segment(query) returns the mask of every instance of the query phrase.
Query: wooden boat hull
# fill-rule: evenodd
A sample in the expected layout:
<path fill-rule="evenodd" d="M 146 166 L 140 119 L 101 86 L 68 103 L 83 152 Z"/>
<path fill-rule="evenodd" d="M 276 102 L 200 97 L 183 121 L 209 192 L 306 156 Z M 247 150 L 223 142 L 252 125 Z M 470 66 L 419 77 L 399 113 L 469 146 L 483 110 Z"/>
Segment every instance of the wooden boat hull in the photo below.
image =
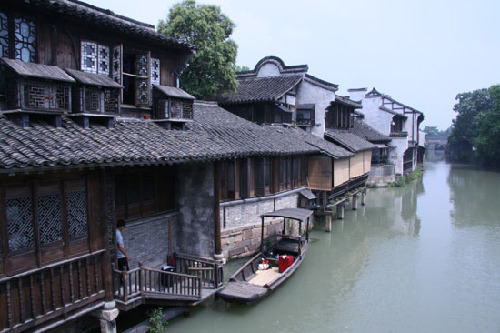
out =
<path fill-rule="evenodd" d="M 305 258 L 306 253 L 308 249 L 308 243 L 306 242 L 300 255 L 296 257 L 294 263 L 286 269 L 283 273 L 279 273 L 275 278 L 268 282 L 259 284 L 258 282 L 254 282 L 259 273 L 250 267 L 257 261 L 261 260 L 263 254 L 259 253 L 250 260 L 226 283 L 225 287 L 217 292 L 217 296 L 229 302 L 252 305 L 256 303 L 268 295 L 282 284 L 295 273 L 297 269 L 302 263 Z M 247 277 L 244 276 L 244 272 L 250 270 L 255 271 L 255 274 Z"/>

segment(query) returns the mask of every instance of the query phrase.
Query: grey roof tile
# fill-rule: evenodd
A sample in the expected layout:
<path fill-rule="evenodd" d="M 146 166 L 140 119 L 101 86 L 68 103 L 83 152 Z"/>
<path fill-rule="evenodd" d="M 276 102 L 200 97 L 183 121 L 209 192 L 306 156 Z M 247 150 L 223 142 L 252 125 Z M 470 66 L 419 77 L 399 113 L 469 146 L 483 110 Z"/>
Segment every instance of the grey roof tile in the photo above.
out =
<path fill-rule="evenodd" d="M 386 143 L 392 140 L 391 138 L 382 134 L 372 127 L 370 126 L 360 119 L 354 118 L 353 127 L 349 129 L 349 132 L 358 136 L 370 142 L 375 143 Z"/>
<path fill-rule="evenodd" d="M 236 104 L 259 102 L 264 102 L 275 101 L 284 95 L 298 84 L 303 79 L 303 75 L 288 75 L 284 76 L 264 77 L 255 77 L 238 80 L 239 85 L 234 93 L 226 93 L 219 97 L 218 101 L 221 105 Z"/>
<path fill-rule="evenodd" d="M 326 129 L 325 133 L 325 137 L 353 152 L 357 152 L 372 149 L 376 147 L 366 140 L 352 133 L 347 130 L 341 129 Z"/>

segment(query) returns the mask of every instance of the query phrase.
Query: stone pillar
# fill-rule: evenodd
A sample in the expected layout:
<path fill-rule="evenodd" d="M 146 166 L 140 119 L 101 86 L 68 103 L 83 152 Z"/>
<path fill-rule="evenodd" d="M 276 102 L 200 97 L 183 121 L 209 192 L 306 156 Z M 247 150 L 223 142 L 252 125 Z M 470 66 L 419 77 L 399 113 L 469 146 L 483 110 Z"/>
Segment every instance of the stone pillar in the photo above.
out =
<path fill-rule="evenodd" d="M 361 199 L 361 205 L 364 206 L 365 206 L 366 200 L 365 202 L 366 198 L 366 189 L 362 192 Z"/>
<path fill-rule="evenodd" d="M 336 206 L 337 208 L 337 219 L 344 219 L 344 213 L 345 207 L 344 203 L 342 203 Z"/>
<path fill-rule="evenodd" d="M 332 226 L 332 216 L 330 215 L 325 215 L 325 232 L 331 232 Z"/>
<path fill-rule="evenodd" d="M 110 302 L 106 302 L 103 309 L 96 310 L 94 314 L 99 320 L 100 324 L 101 332 L 104 333 L 116 333 L 116 322 L 115 320 L 119 314 L 119 310 L 115 306 L 115 302 L 114 301 Z"/>
<path fill-rule="evenodd" d="M 352 198 L 352 209 L 355 210 L 357 209 L 357 204 L 358 194 L 354 194 Z"/>

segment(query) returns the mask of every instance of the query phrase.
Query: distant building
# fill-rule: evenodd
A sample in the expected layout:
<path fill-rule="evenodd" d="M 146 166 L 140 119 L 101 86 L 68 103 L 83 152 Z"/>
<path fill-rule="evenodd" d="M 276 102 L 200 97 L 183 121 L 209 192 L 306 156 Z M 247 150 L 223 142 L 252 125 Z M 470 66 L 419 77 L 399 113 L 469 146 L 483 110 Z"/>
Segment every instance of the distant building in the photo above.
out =
<path fill-rule="evenodd" d="M 388 163 L 394 165 L 394 172 L 396 176 L 401 176 L 407 173 L 414 171 L 417 165 L 418 157 L 418 151 L 423 149 L 421 135 L 418 128 L 424 119 L 424 114 L 412 107 L 407 106 L 386 95 L 379 92 L 374 88 L 368 93 L 366 88 L 360 88 L 358 89 L 349 89 L 350 98 L 361 103 L 362 107 L 359 111 L 362 113 L 365 122 L 382 134 L 391 138 L 388 151 Z"/>

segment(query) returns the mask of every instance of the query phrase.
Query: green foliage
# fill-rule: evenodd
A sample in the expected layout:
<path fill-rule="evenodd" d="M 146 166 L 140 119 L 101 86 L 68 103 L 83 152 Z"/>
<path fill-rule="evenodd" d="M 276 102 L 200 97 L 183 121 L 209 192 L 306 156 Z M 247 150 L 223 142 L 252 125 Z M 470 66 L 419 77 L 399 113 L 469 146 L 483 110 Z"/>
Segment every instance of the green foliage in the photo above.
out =
<path fill-rule="evenodd" d="M 401 177 L 397 177 L 394 183 L 393 184 L 394 186 L 399 187 L 405 187 L 407 182 L 405 176 Z"/>
<path fill-rule="evenodd" d="M 486 164 L 500 166 L 500 86 L 493 86 L 489 88 L 489 93 L 495 104 L 493 108 L 478 115 L 478 134 L 474 141 L 474 145 L 477 149 L 476 153 L 479 159 Z"/>
<path fill-rule="evenodd" d="M 453 122 L 453 128 L 448 139 L 449 148 L 448 155 L 450 159 L 455 161 L 470 162 L 474 160 L 474 139 L 479 135 L 478 114 L 493 109 L 494 103 L 487 89 L 479 89 L 472 92 L 463 93 L 456 96 L 457 103 L 454 107 L 454 111 L 458 113 Z"/>
<path fill-rule="evenodd" d="M 148 311 L 147 314 L 149 317 L 148 333 L 159 333 L 166 332 L 168 323 L 163 321 L 163 310 L 160 306 L 159 308 L 155 308 Z"/>
<path fill-rule="evenodd" d="M 490 165 L 499 166 L 500 160 L 500 86 L 493 86 L 487 89 L 481 89 L 470 92 L 457 95 L 458 102 L 454 109 L 458 114 L 454 121 L 454 125 L 448 140 L 449 145 L 448 156 L 451 160 L 465 162 L 479 162 Z"/>
<path fill-rule="evenodd" d="M 236 68 L 235 63 L 237 44 L 230 38 L 235 25 L 226 15 L 222 14 L 219 6 L 211 5 L 196 5 L 195 0 L 186 0 L 172 7 L 165 21 L 161 20 L 158 25 L 158 32 L 187 42 L 195 46 L 197 52 L 191 59 L 188 66 L 181 76 L 183 88 L 189 93 L 200 99 L 208 99 L 226 91 L 233 91 L 237 85 L 235 72 Z"/>
<path fill-rule="evenodd" d="M 248 71 L 251 69 L 247 66 L 236 66 L 235 68 L 236 72 Z"/>

